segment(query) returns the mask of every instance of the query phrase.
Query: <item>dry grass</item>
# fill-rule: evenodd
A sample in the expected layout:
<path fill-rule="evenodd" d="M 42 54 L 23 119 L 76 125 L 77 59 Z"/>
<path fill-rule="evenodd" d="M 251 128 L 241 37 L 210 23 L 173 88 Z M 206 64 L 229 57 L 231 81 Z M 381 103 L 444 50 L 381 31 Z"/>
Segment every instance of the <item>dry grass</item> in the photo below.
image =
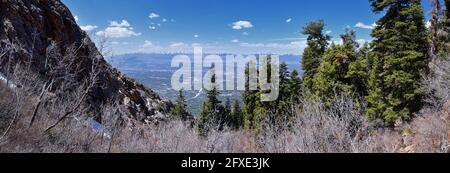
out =
<path fill-rule="evenodd" d="M 169 122 L 158 125 L 140 125 L 130 126 L 130 124 L 139 124 L 123 118 L 120 112 L 120 107 L 116 105 L 111 105 L 104 108 L 102 117 L 109 117 L 104 119 L 101 128 L 94 128 L 88 116 L 82 114 L 83 110 L 79 111 L 59 125 L 49 133 L 44 132 L 46 128 L 58 119 L 59 115 L 76 102 L 79 94 L 74 94 L 65 98 L 67 103 L 61 104 L 62 100 L 56 100 L 45 105 L 39 112 L 39 117 L 33 126 L 29 128 L 30 113 L 33 108 L 33 97 L 24 97 L 23 101 L 25 106 L 19 110 L 20 118 L 14 123 L 12 129 L 0 143 L 0 152 L 51 152 L 73 152 L 82 153 L 86 152 L 143 153 L 298 153 L 350 153 L 395 152 L 448 152 L 448 125 L 438 116 L 419 117 L 412 122 L 393 129 L 378 128 L 378 126 L 365 120 L 360 106 L 355 106 L 349 98 L 341 97 L 330 110 L 318 103 L 307 103 L 298 111 L 296 121 L 288 127 L 268 125 L 257 135 L 250 131 L 244 130 L 235 131 L 231 130 L 212 130 L 207 137 L 201 137 L 193 127 L 182 122 Z M 8 102 L 2 97 L 0 105 L 13 110 L 2 109 L 1 120 L 11 120 L 9 113 L 15 111 L 13 106 L 15 100 Z M 9 97 L 13 94 L 13 90 L 6 88 L 5 85 L 0 85 L 1 96 Z M 1 124 L 3 132 L 5 124 Z"/>

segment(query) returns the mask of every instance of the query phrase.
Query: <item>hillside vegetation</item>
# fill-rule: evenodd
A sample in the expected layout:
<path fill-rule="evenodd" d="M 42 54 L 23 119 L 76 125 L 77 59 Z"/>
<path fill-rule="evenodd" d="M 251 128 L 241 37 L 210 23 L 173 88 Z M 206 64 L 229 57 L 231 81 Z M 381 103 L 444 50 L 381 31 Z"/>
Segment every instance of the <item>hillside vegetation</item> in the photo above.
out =
<path fill-rule="evenodd" d="M 383 14 L 372 33 L 374 40 L 366 44 L 358 45 L 355 31 L 348 30 L 341 35 L 342 44 L 330 43 L 330 37 L 324 32 L 325 22 L 321 20 L 309 22 L 303 29 L 303 34 L 308 35 L 308 43 L 303 55 L 302 65 L 304 72 L 302 77 L 297 71 L 289 72 L 285 64 L 280 64 L 280 96 L 276 102 L 262 102 L 259 96 L 266 91 L 251 91 L 247 83 L 242 102 L 230 100 L 222 104 L 217 98 L 220 93 L 217 89 L 210 90 L 198 116 L 194 118 L 186 109 L 186 100 L 181 90 L 175 105 L 165 102 L 140 84 L 121 75 L 104 62 L 102 57 L 84 52 L 87 56 L 80 57 L 77 49 L 67 46 L 63 56 L 49 46 L 43 59 L 56 60 L 51 63 L 40 61 L 35 64 L 42 65 L 43 69 L 33 70 L 33 53 L 27 54 L 24 48 L 34 48 L 6 39 L 0 44 L 1 69 L 0 92 L 0 152 L 142 152 L 261 153 L 343 153 L 394 152 L 408 153 L 419 152 L 450 153 L 450 19 L 450 1 L 432 0 L 432 18 L 427 28 L 420 0 L 387 1 L 383 0 L 369 0 L 375 13 Z M 268 65 L 257 73 L 269 73 L 273 65 Z M 81 73 L 63 73 L 68 69 L 83 69 Z M 109 89 L 103 85 L 116 80 L 116 87 Z M 247 65 L 247 81 L 251 80 L 249 72 L 253 66 Z M 100 93 L 111 92 L 114 97 L 106 97 Z M 75 23 L 69 14 L 70 22 Z M 90 53 L 100 54 L 97 50 Z M 75 61 L 79 58 L 86 61 Z M 446 8 L 441 9 L 442 3 Z"/>

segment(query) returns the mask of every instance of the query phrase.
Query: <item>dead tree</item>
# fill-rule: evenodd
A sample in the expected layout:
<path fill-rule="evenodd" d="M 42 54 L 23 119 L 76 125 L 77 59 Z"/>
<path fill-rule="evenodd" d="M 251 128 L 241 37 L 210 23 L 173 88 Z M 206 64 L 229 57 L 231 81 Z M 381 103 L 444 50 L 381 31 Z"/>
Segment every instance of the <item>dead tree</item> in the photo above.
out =
<path fill-rule="evenodd" d="M 429 57 L 432 59 L 436 59 L 438 51 L 439 51 L 439 30 L 441 29 L 439 25 L 442 11 L 441 10 L 441 5 L 439 0 L 432 0 L 432 7 L 430 25 L 430 29 L 429 27 L 430 32 L 429 51 Z"/>

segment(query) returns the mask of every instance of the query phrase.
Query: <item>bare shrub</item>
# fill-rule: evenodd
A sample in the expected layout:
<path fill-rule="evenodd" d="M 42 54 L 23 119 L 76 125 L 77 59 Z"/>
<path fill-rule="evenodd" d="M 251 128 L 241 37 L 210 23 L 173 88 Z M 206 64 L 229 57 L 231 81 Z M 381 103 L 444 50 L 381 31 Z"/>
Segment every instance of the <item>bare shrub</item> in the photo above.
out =
<path fill-rule="evenodd" d="M 275 153 L 336 153 L 359 152 L 383 152 L 383 150 L 375 146 L 375 136 L 371 134 L 377 134 L 377 129 L 372 127 L 362 114 L 364 108 L 360 105 L 355 105 L 352 98 L 341 96 L 336 96 L 337 100 L 333 103 L 331 107 L 327 107 L 319 101 L 315 102 L 312 101 L 304 102 L 302 108 L 296 111 L 297 117 L 294 125 L 290 128 L 281 128 L 274 126 L 266 126 L 261 140 L 259 140 L 264 152 Z"/>
<path fill-rule="evenodd" d="M 448 152 L 450 147 L 449 136 L 450 129 L 446 121 L 441 118 L 438 114 L 429 114 L 425 117 L 421 117 L 412 122 L 412 129 L 414 129 L 414 137 L 412 145 L 415 149 L 416 152 L 432 153 L 434 152 L 439 153 L 443 153 Z"/>
<path fill-rule="evenodd" d="M 446 102 L 450 99 L 450 60 L 445 58 L 436 58 L 429 64 L 431 71 L 431 73 L 424 77 L 423 83 L 425 90 L 426 88 L 427 96 L 426 101 L 433 107 L 441 107 Z"/>
<path fill-rule="evenodd" d="M 283 119 L 273 118 L 276 112 L 257 116 L 271 118 L 264 123 L 261 130 L 256 133 L 249 129 L 232 130 L 211 124 L 207 125 L 208 134 L 203 136 L 189 123 L 179 121 L 163 122 L 157 124 L 145 124 L 129 118 L 124 112 L 125 107 L 116 102 L 100 106 L 100 115 L 92 115 L 91 106 L 83 103 L 94 87 L 98 87 L 97 78 L 99 74 L 95 57 L 91 57 L 93 61 L 90 68 L 80 67 L 68 72 L 68 66 L 78 67 L 80 62 L 76 61 L 76 47 L 69 47 L 67 51 L 71 53 L 61 58 L 54 42 L 49 48 L 45 66 L 48 71 L 43 77 L 31 72 L 28 64 L 17 63 L 12 66 L 8 66 L 6 72 L 7 82 L 0 80 L 0 152 L 36 152 L 61 153 L 65 152 L 90 153 L 229 153 L 329 153 L 416 152 L 450 152 L 450 61 L 442 59 L 432 62 L 432 73 L 424 79 L 424 86 L 428 94 L 427 101 L 429 105 L 417 117 L 394 128 L 384 128 L 381 122 L 370 122 L 364 117 L 365 106 L 363 101 L 355 102 L 355 98 L 335 94 L 336 100 L 330 105 L 325 105 L 321 101 L 303 100 L 301 106 L 291 105 L 289 110 L 285 110 L 289 118 Z M 76 80 L 79 73 L 88 73 L 82 81 Z M 0 51 L 0 57 L 7 54 Z M 62 61 L 56 61 L 59 57 Z"/>

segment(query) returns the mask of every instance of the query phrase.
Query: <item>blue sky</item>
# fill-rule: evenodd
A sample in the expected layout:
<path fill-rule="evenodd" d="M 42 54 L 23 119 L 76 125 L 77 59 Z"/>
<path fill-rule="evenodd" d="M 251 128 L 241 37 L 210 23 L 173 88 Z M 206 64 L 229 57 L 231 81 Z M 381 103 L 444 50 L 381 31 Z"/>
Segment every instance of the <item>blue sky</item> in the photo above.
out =
<path fill-rule="evenodd" d="M 370 40 L 370 29 L 372 25 L 381 15 L 372 13 L 368 0 L 346 0 L 342 1 L 330 0 L 133 0 L 129 1 L 121 0 L 63 0 L 77 19 L 78 24 L 96 40 L 106 37 L 111 48 L 115 54 L 120 54 L 137 52 L 158 53 L 193 52 L 193 46 L 203 47 L 204 52 L 217 53 L 246 53 L 301 54 L 305 46 L 305 36 L 301 35 L 300 30 L 307 22 L 318 19 L 323 19 L 326 23 L 326 31 L 330 33 L 334 41 L 339 41 L 339 36 L 348 26 L 356 30 L 360 41 Z M 424 5 L 429 2 L 424 0 Z"/>

